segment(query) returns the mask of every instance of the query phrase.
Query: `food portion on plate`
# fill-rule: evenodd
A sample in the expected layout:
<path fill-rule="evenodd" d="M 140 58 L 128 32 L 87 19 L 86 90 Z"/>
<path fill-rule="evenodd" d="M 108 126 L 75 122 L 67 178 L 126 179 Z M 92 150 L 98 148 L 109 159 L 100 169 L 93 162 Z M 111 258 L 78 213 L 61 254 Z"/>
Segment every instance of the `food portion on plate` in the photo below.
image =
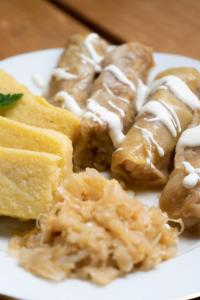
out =
<path fill-rule="evenodd" d="M 18 217 L 24 219 L 35 219 L 42 213 L 47 213 L 51 208 L 55 200 L 56 193 L 60 183 L 61 175 L 60 162 L 62 158 L 57 155 L 41 152 L 17 149 L 13 149 L 4 147 L 0 147 L 0 214 L 6 216 Z"/>
<path fill-rule="evenodd" d="M 60 163 L 61 173 L 65 176 L 72 173 L 72 153 L 73 149 L 71 140 L 65 135 L 61 133 L 54 130 L 41 128 L 32 126 L 19 122 L 0 116 L 0 147 L 4 147 L 17 149 L 21 149 L 40 152 L 44 152 L 57 155 L 61 157 Z"/>
<path fill-rule="evenodd" d="M 115 48 L 107 54 L 102 62 L 103 69 L 101 73 L 94 82 L 91 94 L 87 102 L 87 105 L 82 117 L 80 128 L 80 136 L 77 144 L 75 148 L 74 162 L 76 168 L 81 169 L 90 166 L 102 171 L 110 168 L 111 160 L 111 156 L 114 150 L 120 145 L 123 140 L 125 135 L 133 123 L 136 114 L 140 108 L 140 97 L 143 92 L 144 85 L 142 80 L 146 80 L 149 71 L 153 65 L 152 50 L 138 43 L 131 42 Z"/>
<path fill-rule="evenodd" d="M 95 33 L 87 35 L 76 34 L 69 37 L 64 51 L 60 58 L 56 68 L 53 72 L 48 97 L 51 103 L 69 110 L 77 115 L 81 115 L 87 104 L 88 97 L 90 96 L 94 79 L 96 75 L 102 71 L 102 61 L 106 53 L 111 49 L 108 43 Z"/>
<path fill-rule="evenodd" d="M 67 278 L 76 278 L 89 279 L 98 284 L 103 285 L 120 276 L 139 269 L 146 270 L 150 269 L 162 261 L 174 256 L 176 250 L 177 230 L 167 225 L 168 219 L 167 214 L 163 214 L 159 208 L 146 206 L 127 194 L 116 180 L 110 180 L 106 179 L 94 169 L 87 169 L 86 171 L 71 175 L 60 193 L 63 199 L 56 203 L 48 216 L 42 216 L 38 218 L 38 227 L 35 231 L 24 236 L 13 238 L 10 247 L 10 251 L 17 256 L 20 264 L 28 270 L 43 277 L 57 281 Z"/>
<path fill-rule="evenodd" d="M 10 251 L 24 268 L 42 277 L 57 281 L 67 278 L 82 278 L 103 285 L 118 277 L 137 270 L 147 270 L 176 254 L 176 246 L 180 233 L 174 224 L 178 223 L 192 229 L 192 225 L 199 223 L 199 159 L 200 73 L 195 69 L 183 66 L 166 70 L 158 75 L 151 83 L 147 84 L 147 78 L 153 66 L 153 54 L 150 48 L 135 42 L 131 42 L 118 46 L 110 45 L 95 33 L 85 35 L 75 35 L 70 37 L 56 67 L 52 72 L 49 86 L 48 101 L 32 93 L 4 71 L 0 71 L 0 214 L 26 220 L 31 219 L 36 220 L 35 229 L 24 236 L 12 237 Z M 160 201 L 160 208 L 145 205 L 135 197 L 134 192 L 139 186 L 151 189 L 164 186 Z M 98 172 L 108 170 L 108 179 Z M 175 166 L 173 166 L 175 147 L 176 149 Z"/>
<path fill-rule="evenodd" d="M 13 94 L 20 93 L 24 96 L 12 106 L 0 106 L 0 115 L 10 119 L 24 123 L 30 125 L 43 128 L 52 129 L 60 132 L 64 134 L 70 138 L 73 142 L 77 137 L 79 130 L 80 121 L 79 118 L 69 111 L 57 108 L 49 103 L 43 98 L 38 96 L 33 95 L 26 87 L 20 84 L 12 77 L 1 69 L 0 74 L 0 94 Z"/>
<path fill-rule="evenodd" d="M 160 205 L 162 209 L 168 213 L 171 218 L 182 218 L 186 227 L 191 227 L 199 225 L 200 217 L 200 193 L 199 189 L 200 185 L 200 111 L 198 110 L 194 115 L 192 124 L 188 129 L 184 131 L 179 140 L 176 149 L 175 162 L 175 166 L 173 171 L 170 176 L 169 180 L 166 185 L 161 195 L 160 201 Z"/>
<path fill-rule="evenodd" d="M 135 185 L 150 186 L 162 186 L 167 183 L 170 167 L 172 164 L 174 150 L 181 133 L 184 131 L 191 122 L 194 111 L 200 107 L 200 102 L 198 97 L 200 96 L 200 73 L 196 70 L 192 68 L 174 68 L 165 71 L 158 75 L 156 79 L 146 89 L 144 105 L 141 109 L 132 128 L 131 128 L 119 147 L 114 153 L 112 157 L 112 170 L 114 174 L 118 175 L 127 181 Z"/>

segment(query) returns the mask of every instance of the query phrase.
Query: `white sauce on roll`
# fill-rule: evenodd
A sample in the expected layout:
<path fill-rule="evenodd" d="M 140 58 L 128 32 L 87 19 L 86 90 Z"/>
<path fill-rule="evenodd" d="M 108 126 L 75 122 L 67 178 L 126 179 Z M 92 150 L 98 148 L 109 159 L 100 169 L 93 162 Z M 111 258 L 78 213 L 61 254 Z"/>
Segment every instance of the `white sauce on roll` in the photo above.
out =
<path fill-rule="evenodd" d="M 146 100 L 148 89 L 147 85 L 146 85 L 139 79 L 138 78 L 138 82 L 136 94 L 136 106 L 137 112 L 139 112 L 143 106 Z"/>
<path fill-rule="evenodd" d="M 156 148 L 160 157 L 163 157 L 164 155 L 164 151 L 163 149 L 157 142 L 154 138 L 152 133 L 148 130 L 145 128 L 140 127 L 136 125 L 133 126 L 141 131 L 145 139 L 146 139 L 149 145 L 149 143 L 154 144 L 154 145 Z"/>
<path fill-rule="evenodd" d="M 108 86 L 104 83 L 103 82 L 103 86 L 104 86 L 107 93 L 112 97 L 116 97 L 123 102 L 129 104 L 129 100 L 127 100 L 127 99 L 120 96 L 114 94 Z"/>
<path fill-rule="evenodd" d="M 177 148 L 181 147 L 185 148 L 188 147 L 190 148 L 195 147 L 199 147 L 200 145 L 200 125 L 198 126 L 186 129 L 182 134 L 178 142 L 177 147 Z M 194 168 L 188 161 L 184 161 L 183 163 L 185 170 L 187 174 L 183 179 L 182 183 L 185 188 L 190 189 L 194 188 L 198 183 L 200 180 L 200 168 Z"/>
<path fill-rule="evenodd" d="M 149 95 L 153 93 L 159 88 L 162 86 L 166 86 L 169 90 L 173 92 L 176 97 L 185 104 L 192 110 L 194 110 L 198 108 L 200 108 L 200 102 L 198 98 L 191 90 L 184 81 L 179 78 L 179 77 L 171 75 L 162 78 L 151 83 L 148 89 L 148 93 Z"/>
<path fill-rule="evenodd" d="M 101 124 L 102 126 L 104 122 L 100 119 L 97 115 L 90 111 L 88 111 L 84 114 L 84 118 L 86 119 L 93 120 L 91 121 Z"/>
<path fill-rule="evenodd" d="M 92 59 L 98 64 L 102 61 L 103 57 L 97 53 L 94 47 L 94 43 L 99 39 L 99 37 L 96 33 L 92 33 L 88 35 L 85 40 L 85 46 L 87 49 Z"/>
<path fill-rule="evenodd" d="M 136 90 L 135 86 L 127 77 L 123 72 L 123 71 L 116 66 L 114 65 L 109 65 L 103 69 L 105 70 L 103 71 L 107 71 L 110 72 L 121 82 L 129 86 L 132 91 L 135 92 Z"/>
<path fill-rule="evenodd" d="M 200 168 L 196 168 L 196 170 L 189 162 L 185 161 L 183 163 L 185 170 L 188 175 L 184 177 L 182 183 L 185 188 L 190 189 L 194 188 L 198 183 L 200 179 Z"/>
<path fill-rule="evenodd" d="M 177 144 L 177 147 L 188 147 L 193 148 L 191 147 L 196 147 L 200 146 L 200 125 L 198 125 L 198 126 L 186 129 L 182 134 Z"/>
<path fill-rule="evenodd" d="M 79 105 L 78 104 L 75 98 L 67 92 L 65 91 L 59 91 L 55 96 L 55 100 L 60 101 L 62 101 L 64 103 L 64 107 L 68 109 L 70 111 L 74 113 L 75 115 L 80 116 L 81 116 L 83 112 Z"/>
<path fill-rule="evenodd" d="M 124 110 L 120 108 L 111 101 L 110 100 L 106 103 L 108 103 L 110 107 L 111 107 L 119 113 L 122 118 L 123 116 L 124 118 L 125 114 Z"/>
<path fill-rule="evenodd" d="M 52 75 L 58 80 L 73 80 L 78 78 L 78 76 L 74 74 L 67 72 L 66 68 L 57 68 L 53 71 Z"/>
<path fill-rule="evenodd" d="M 91 113 L 90 112 L 90 117 L 92 113 L 92 115 L 97 117 L 104 122 L 108 124 L 109 129 L 109 133 L 114 146 L 116 148 L 120 145 L 124 138 L 125 137 L 122 131 L 123 127 L 120 117 L 116 114 L 108 110 L 104 107 L 100 105 L 93 99 L 89 99 L 88 101 L 87 108 Z M 83 117 L 88 117 L 88 113 L 85 113 L 87 114 Z"/>
<path fill-rule="evenodd" d="M 176 137 L 177 133 L 177 129 L 179 132 L 180 128 L 180 124 L 177 116 L 173 110 L 173 114 L 172 111 L 172 109 L 167 106 L 162 102 L 152 100 L 143 106 L 140 112 L 139 116 L 144 113 L 146 112 L 155 115 L 156 119 L 154 120 L 162 122 L 167 128 L 169 130 L 173 137 Z"/>
<path fill-rule="evenodd" d="M 85 62 L 88 63 L 90 63 L 94 68 L 97 73 L 100 73 L 102 71 L 102 67 L 93 60 L 87 56 L 83 54 L 80 54 L 81 59 Z"/>
<path fill-rule="evenodd" d="M 175 96 L 179 100 L 189 107 L 193 111 L 196 109 L 200 108 L 200 101 L 198 97 L 192 92 L 185 82 L 176 76 L 170 75 L 162 78 L 151 83 L 147 88 L 140 83 L 142 90 L 136 93 L 139 95 L 139 107 L 143 105 L 148 97 L 155 92 L 160 89 L 169 89 Z M 151 114 L 155 116 L 154 118 L 146 121 L 159 121 L 163 123 L 172 135 L 174 137 L 176 137 L 178 132 L 181 133 L 181 125 L 178 117 L 175 111 L 172 106 L 165 102 L 163 98 L 156 101 L 151 100 L 141 108 L 139 116 L 146 112 Z M 182 135 L 178 143 L 178 145 L 186 146 L 191 147 L 200 146 L 200 125 L 195 128 L 191 128 L 185 131 Z M 164 156 L 164 150 L 160 151 L 160 147 L 154 139 L 152 139 L 152 134 L 148 130 L 140 128 L 142 132 L 144 137 L 149 144 L 150 142 L 156 146 L 160 156 Z M 183 184 L 189 187 L 189 186 L 196 185 L 197 179 L 197 174 L 193 172 L 184 178 Z M 138 129 L 140 127 L 134 126 Z"/>
<path fill-rule="evenodd" d="M 162 106 L 163 104 L 170 113 L 171 113 L 172 117 L 172 122 L 173 122 L 175 127 L 176 127 L 178 132 L 181 132 L 182 129 L 181 126 L 179 119 L 175 111 L 170 105 L 166 103 L 162 100 L 161 99 Z"/>

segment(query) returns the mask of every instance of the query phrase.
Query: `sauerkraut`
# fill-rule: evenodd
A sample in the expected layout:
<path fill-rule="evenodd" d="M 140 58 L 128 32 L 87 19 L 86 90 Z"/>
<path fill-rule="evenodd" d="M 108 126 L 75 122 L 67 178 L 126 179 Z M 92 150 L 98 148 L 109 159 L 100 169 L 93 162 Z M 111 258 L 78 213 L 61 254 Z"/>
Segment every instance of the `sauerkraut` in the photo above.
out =
<path fill-rule="evenodd" d="M 173 256 L 176 252 L 177 230 L 167 224 L 168 218 L 159 208 L 149 207 L 134 199 L 124 191 L 117 181 L 106 179 L 94 169 L 88 169 L 80 174 L 72 174 L 61 191 L 61 200 L 55 203 L 49 214 L 38 218 L 37 229 L 22 237 L 14 237 L 11 241 L 10 250 L 17 255 L 20 264 L 26 269 L 38 275 L 55 281 L 59 281 L 68 278 L 77 278 L 88 279 L 98 284 L 103 285 L 120 276 L 138 269 L 146 270 L 152 268 L 160 262 Z"/>

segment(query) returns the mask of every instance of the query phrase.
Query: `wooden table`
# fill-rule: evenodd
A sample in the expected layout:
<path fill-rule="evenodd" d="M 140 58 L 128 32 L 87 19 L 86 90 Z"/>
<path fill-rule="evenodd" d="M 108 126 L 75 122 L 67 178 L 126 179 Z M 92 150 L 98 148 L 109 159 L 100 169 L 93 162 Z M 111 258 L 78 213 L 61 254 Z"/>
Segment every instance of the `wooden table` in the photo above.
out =
<path fill-rule="evenodd" d="M 200 59 L 200 0 L 92 0 L 54 0 L 50 1 L 40 0 L 0 0 L 0 35 L 1 39 L 0 54 L 0 60 L 10 56 L 29 51 L 63 46 L 68 35 L 77 32 L 83 32 L 96 31 L 113 43 L 120 43 L 132 40 L 135 40 L 152 46 L 156 51 L 178 53 Z"/>
<path fill-rule="evenodd" d="M 116 42 L 122 42 L 130 40 L 136 40 L 152 46 L 156 51 L 177 53 L 197 58 L 200 58 L 200 45 L 199 41 L 200 23 L 200 0 L 110 0 L 54 0 L 63 8 L 68 12 L 79 18 L 81 21 L 109 37 Z"/>
<path fill-rule="evenodd" d="M 50 1 L 40 0 L 0 0 L 0 35 L 1 39 L 0 54 L 0 59 L 23 52 L 46 48 L 62 46 L 65 42 L 67 35 L 77 32 L 97 31 L 113 43 L 119 43 L 132 40 L 136 40 L 152 46 L 156 51 L 178 53 L 200 59 L 200 0 L 96 0 L 54 0 Z"/>

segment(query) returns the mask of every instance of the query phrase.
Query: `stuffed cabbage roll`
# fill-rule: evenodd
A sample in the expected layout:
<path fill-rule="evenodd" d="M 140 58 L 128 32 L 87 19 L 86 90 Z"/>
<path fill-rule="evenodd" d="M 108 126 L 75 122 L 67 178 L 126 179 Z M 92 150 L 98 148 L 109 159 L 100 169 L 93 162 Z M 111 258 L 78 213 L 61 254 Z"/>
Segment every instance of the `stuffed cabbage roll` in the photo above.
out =
<path fill-rule="evenodd" d="M 188 126 L 192 120 L 193 113 L 196 108 L 200 107 L 200 102 L 198 97 L 200 92 L 200 74 L 196 69 L 190 68 L 173 68 L 161 73 L 153 83 L 147 88 L 145 97 L 147 101 L 141 110 L 134 125 L 129 131 L 120 147 L 113 153 L 112 160 L 112 170 L 115 175 L 126 181 L 131 185 L 135 184 L 143 186 L 163 186 L 167 181 L 170 169 L 172 165 L 174 152 L 176 144 L 181 134 Z"/>
<path fill-rule="evenodd" d="M 80 134 L 79 141 L 75 150 L 75 163 L 76 167 L 81 168 L 92 166 L 100 170 L 106 169 L 110 166 L 112 153 L 120 144 L 123 140 L 127 132 L 133 123 L 136 112 L 139 110 L 141 103 L 137 100 L 143 92 L 143 85 L 142 80 L 145 80 L 148 73 L 153 64 L 152 52 L 149 48 L 134 42 L 130 42 L 116 48 L 107 54 L 102 64 L 104 69 L 100 75 L 95 81 L 90 99 L 88 101 L 86 111 L 81 122 Z"/>
<path fill-rule="evenodd" d="M 86 101 L 91 91 L 93 81 L 96 73 L 101 72 L 101 63 L 106 53 L 109 49 L 109 45 L 95 33 L 91 33 L 87 35 L 82 35 L 78 34 L 70 36 L 68 39 L 65 49 L 60 58 L 57 67 L 53 72 L 50 87 L 49 97 L 51 102 L 55 105 L 65 108 L 79 116 L 81 115 L 86 104 Z"/>
<path fill-rule="evenodd" d="M 160 201 L 160 205 L 163 210 L 166 211 L 171 218 L 182 218 L 187 228 L 199 224 L 200 218 L 200 149 L 200 111 L 198 110 L 195 116 L 191 127 L 190 127 L 184 131 L 179 140 L 176 148 L 175 163 L 175 167 L 170 177 L 168 182 L 163 191 L 161 195 Z"/>

